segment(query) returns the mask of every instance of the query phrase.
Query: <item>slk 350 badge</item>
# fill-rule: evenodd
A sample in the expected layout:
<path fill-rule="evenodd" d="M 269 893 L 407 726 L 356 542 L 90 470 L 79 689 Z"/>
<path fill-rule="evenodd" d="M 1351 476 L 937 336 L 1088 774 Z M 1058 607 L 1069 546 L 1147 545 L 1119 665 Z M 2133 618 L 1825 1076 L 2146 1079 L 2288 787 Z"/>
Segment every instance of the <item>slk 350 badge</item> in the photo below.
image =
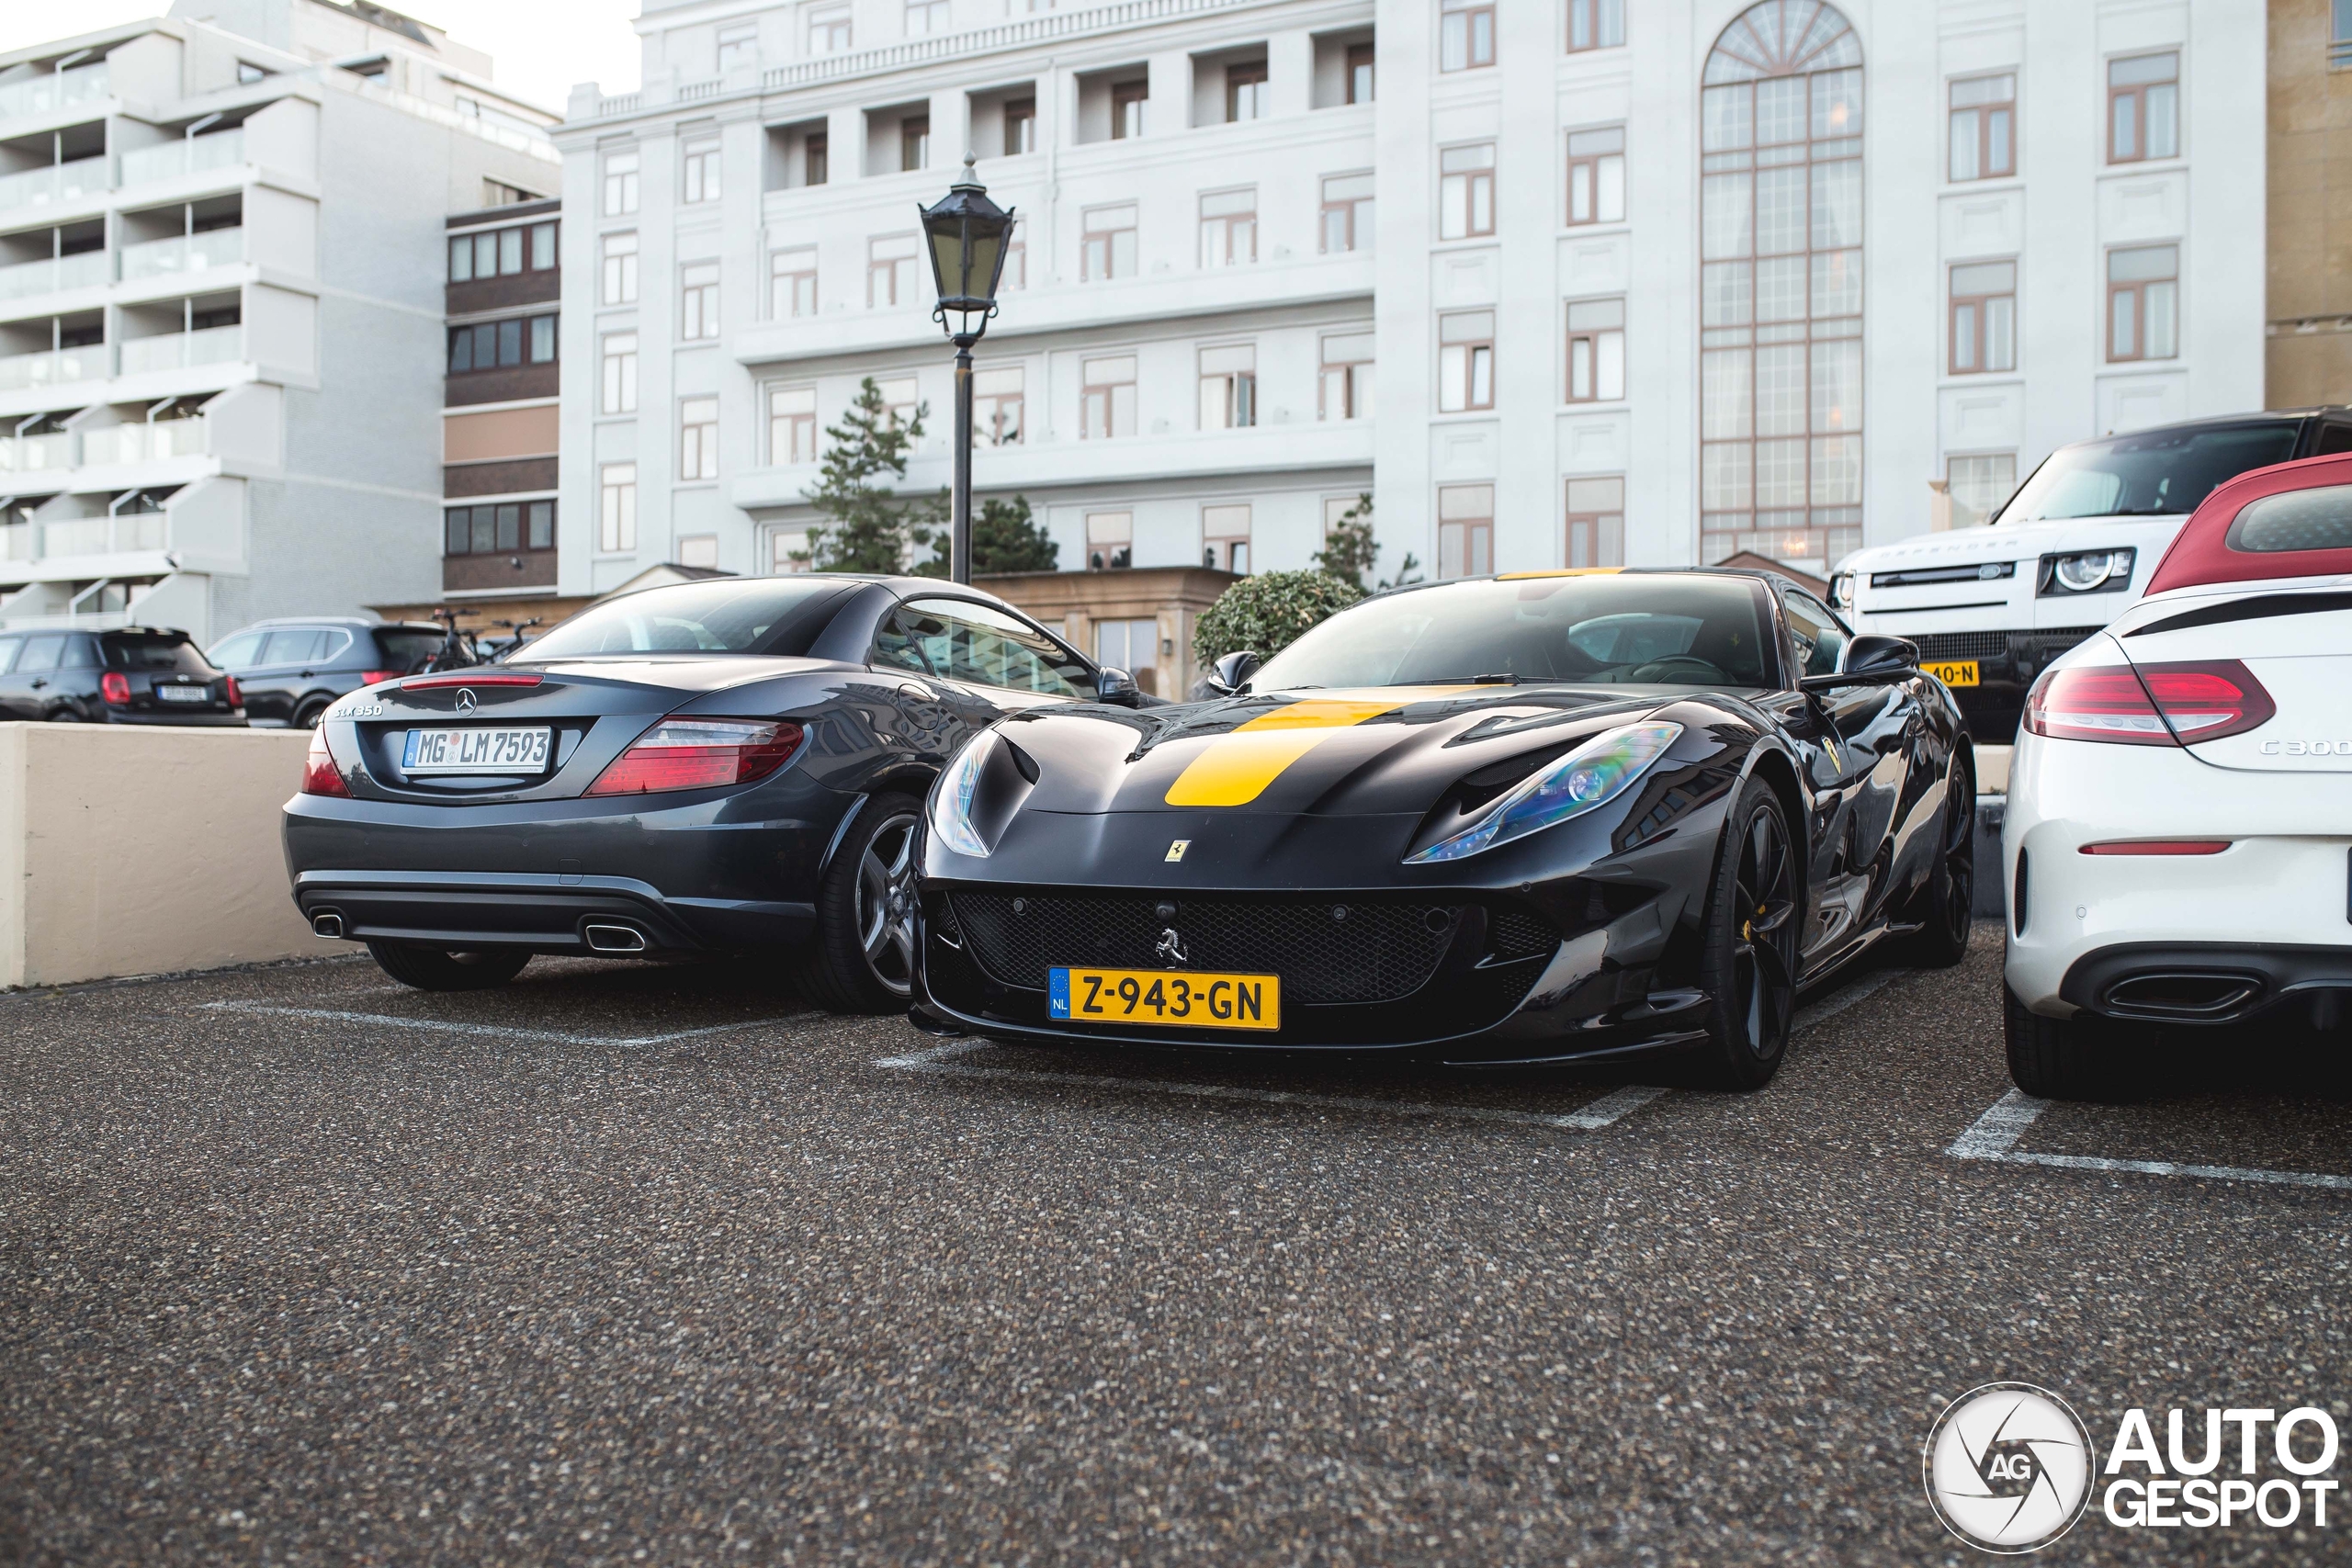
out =
<path fill-rule="evenodd" d="M 335 710 L 335 716 L 347 718 L 366 718 L 381 716 L 385 711 L 381 704 L 367 703 L 347 705 Z"/>

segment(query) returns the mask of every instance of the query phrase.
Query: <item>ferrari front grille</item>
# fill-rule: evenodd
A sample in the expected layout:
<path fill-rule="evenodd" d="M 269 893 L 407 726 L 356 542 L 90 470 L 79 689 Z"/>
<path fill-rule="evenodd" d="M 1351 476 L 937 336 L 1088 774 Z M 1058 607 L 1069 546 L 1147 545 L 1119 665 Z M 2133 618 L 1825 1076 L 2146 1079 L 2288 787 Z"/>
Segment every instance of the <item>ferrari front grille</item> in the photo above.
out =
<path fill-rule="evenodd" d="M 1280 975 L 1285 1000 L 1302 1003 L 1375 1003 L 1408 997 L 1429 981 L 1452 942 L 1464 911 L 1461 906 L 1399 902 L 1175 900 L 1172 917 L 1159 915 L 1160 899 L 1128 897 L 1078 897 L 957 891 L 949 898 L 969 951 L 1002 984 L 1043 990 L 1051 967 L 1076 965 L 1153 969 L 1180 966 L 1162 943 L 1172 931 L 1185 968 Z M 1502 930 L 1496 931 L 1497 957 L 1528 956 L 1557 941 L 1539 918 L 1514 911 L 1507 953 Z"/>

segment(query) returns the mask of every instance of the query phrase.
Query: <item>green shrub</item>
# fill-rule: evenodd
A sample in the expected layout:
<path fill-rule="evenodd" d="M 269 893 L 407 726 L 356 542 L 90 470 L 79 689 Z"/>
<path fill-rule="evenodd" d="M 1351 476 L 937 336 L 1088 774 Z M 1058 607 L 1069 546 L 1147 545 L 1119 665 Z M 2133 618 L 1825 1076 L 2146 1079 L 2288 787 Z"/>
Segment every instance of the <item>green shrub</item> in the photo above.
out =
<path fill-rule="evenodd" d="M 1248 577 L 1229 587 L 1196 622 L 1194 654 L 1204 667 L 1230 652 L 1246 649 L 1268 659 L 1320 621 L 1366 597 L 1360 588 L 1319 570 L 1266 572 Z"/>

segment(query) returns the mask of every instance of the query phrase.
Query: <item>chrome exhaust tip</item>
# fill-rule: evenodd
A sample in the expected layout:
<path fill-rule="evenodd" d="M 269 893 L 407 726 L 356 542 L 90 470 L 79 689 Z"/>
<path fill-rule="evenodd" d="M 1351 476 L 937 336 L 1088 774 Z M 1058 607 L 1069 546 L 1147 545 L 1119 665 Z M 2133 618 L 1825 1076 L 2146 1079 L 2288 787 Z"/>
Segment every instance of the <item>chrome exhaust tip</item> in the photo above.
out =
<path fill-rule="evenodd" d="M 650 945 L 644 934 L 634 927 L 611 923 L 589 923 L 583 929 L 583 936 L 589 947 L 597 953 L 634 953 L 647 952 Z"/>
<path fill-rule="evenodd" d="M 329 911 L 317 913 L 312 917 L 311 924 L 313 934 L 322 939 L 340 940 L 345 935 L 343 917 L 338 913 Z"/>

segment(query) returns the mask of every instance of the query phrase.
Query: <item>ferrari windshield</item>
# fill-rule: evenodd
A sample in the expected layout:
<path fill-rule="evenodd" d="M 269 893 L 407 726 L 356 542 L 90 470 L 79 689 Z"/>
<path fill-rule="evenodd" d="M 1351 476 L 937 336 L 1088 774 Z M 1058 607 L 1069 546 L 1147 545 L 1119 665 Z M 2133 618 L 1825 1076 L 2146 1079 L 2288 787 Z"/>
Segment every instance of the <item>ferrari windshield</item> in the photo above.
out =
<path fill-rule="evenodd" d="M 2082 443 L 2055 450 L 2032 474 L 1993 520 L 1997 525 L 2075 518 L 2188 513 L 2215 488 L 2244 472 L 2292 458 L 2300 427 L 2289 420 L 2255 424 L 2176 429 Z"/>
<path fill-rule="evenodd" d="M 835 599 L 846 590 L 841 579 L 813 574 L 775 579 L 728 579 L 641 590 L 595 604 L 534 640 L 514 663 L 603 654 L 683 653 L 802 655 L 831 619 Z"/>
<path fill-rule="evenodd" d="M 1469 581 L 1384 596 L 1325 620 L 1283 650 L 1251 681 L 1253 691 L 1433 683 L 1496 677 L 1524 681 L 1764 688 L 1773 683 L 1766 592 L 1758 580 L 1731 576 L 1630 574 Z"/>

